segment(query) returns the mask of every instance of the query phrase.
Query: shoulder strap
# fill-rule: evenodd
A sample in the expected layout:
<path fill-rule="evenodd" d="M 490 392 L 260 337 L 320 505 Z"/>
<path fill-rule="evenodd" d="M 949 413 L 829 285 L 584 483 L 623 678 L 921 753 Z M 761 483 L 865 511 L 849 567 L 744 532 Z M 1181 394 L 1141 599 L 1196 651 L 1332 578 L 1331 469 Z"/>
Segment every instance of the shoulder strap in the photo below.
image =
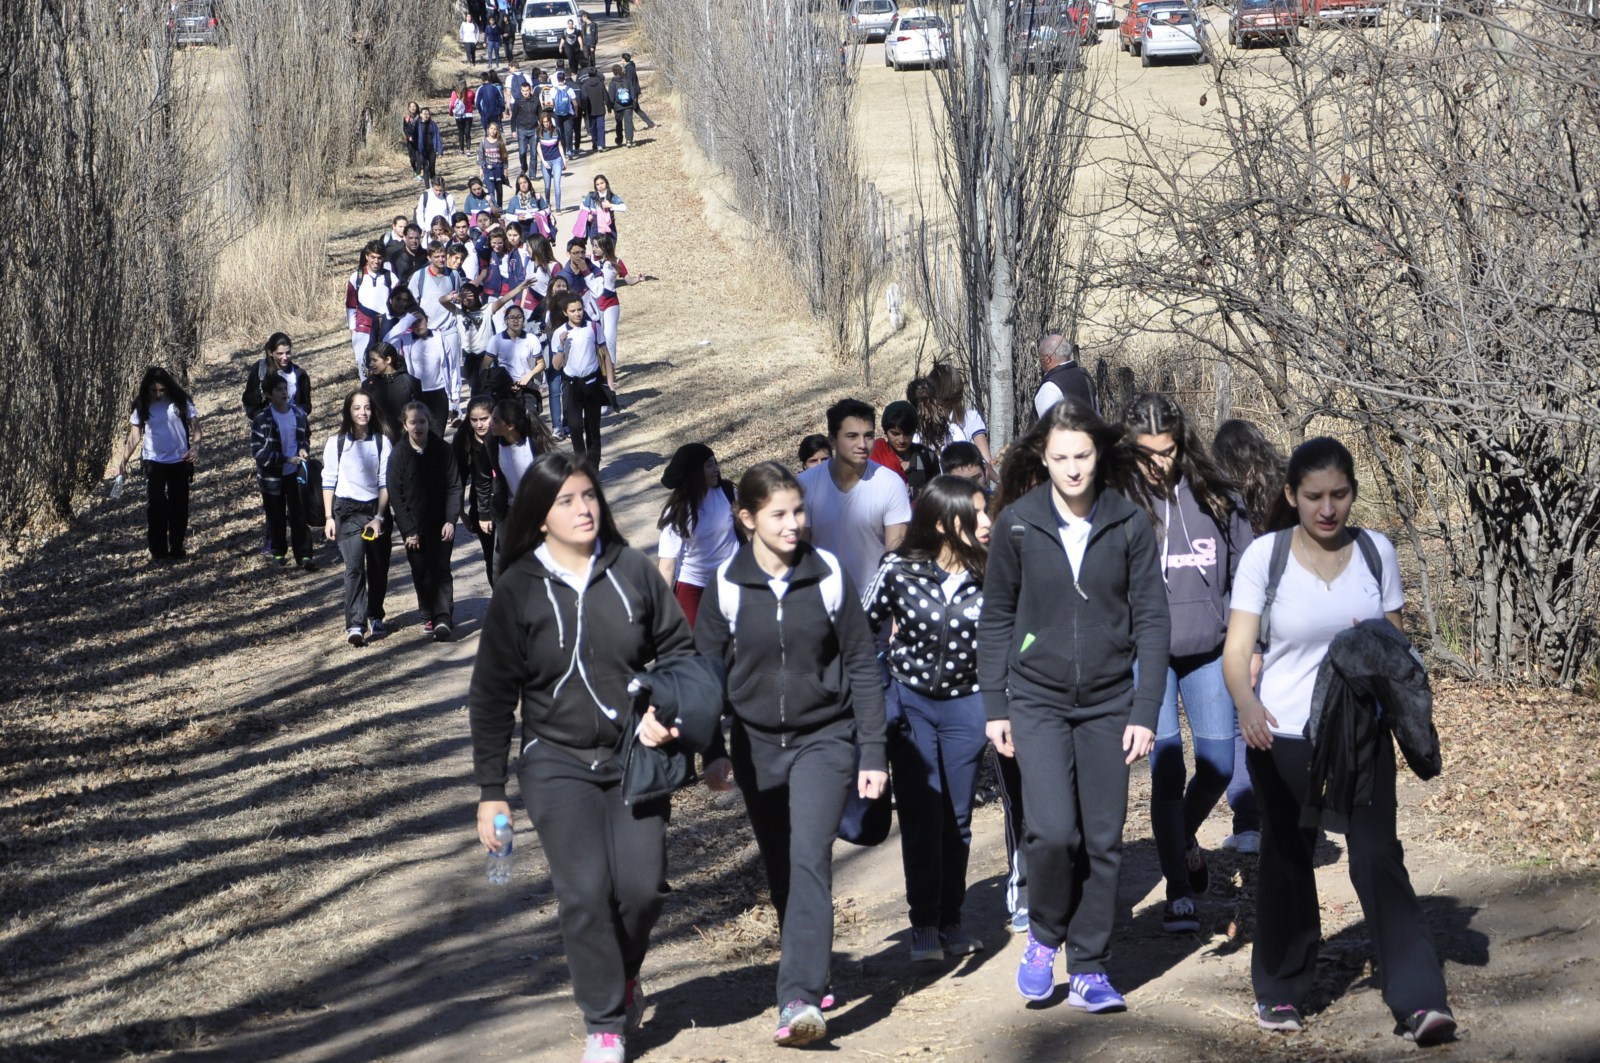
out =
<path fill-rule="evenodd" d="M 830 568 L 829 574 L 822 579 L 820 586 L 823 602 L 830 619 L 836 619 L 843 600 L 843 576 L 841 564 L 829 551 L 817 549 L 816 553 Z"/>
<path fill-rule="evenodd" d="M 1259 622 L 1257 641 L 1257 651 L 1264 651 L 1270 645 L 1270 620 L 1272 608 L 1280 582 L 1285 571 L 1292 542 L 1292 530 L 1274 533 L 1272 550 L 1270 558 L 1268 578 L 1264 593 L 1264 600 Z"/>
<path fill-rule="evenodd" d="M 345 433 L 341 432 L 336 435 L 337 442 L 336 447 L 336 463 L 342 462 L 342 454 L 346 441 Z"/>
<path fill-rule="evenodd" d="M 733 559 L 731 557 L 719 565 L 716 572 L 717 588 L 719 606 L 727 622 L 730 637 L 735 634 L 741 594 L 739 585 L 728 579 L 726 573 Z"/>
<path fill-rule="evenodd" d="M 1371 537 L 1362 529 L 1352 526 L 1349 530 L 1353 533 L 1355 542 L 1368 568 L 1378 585 L 1381 599 L 1383 581 L 1383 568 L 1381 558 Z"/>

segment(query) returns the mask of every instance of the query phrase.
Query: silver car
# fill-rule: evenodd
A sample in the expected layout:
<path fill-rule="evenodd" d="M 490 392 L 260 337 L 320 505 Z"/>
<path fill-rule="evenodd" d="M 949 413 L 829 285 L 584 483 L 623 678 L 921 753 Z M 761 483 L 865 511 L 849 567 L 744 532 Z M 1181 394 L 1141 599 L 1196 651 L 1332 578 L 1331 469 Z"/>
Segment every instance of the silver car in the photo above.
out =
<path fill-rule="evenodd" d="M 895 0 L 851 0 L 847 12 L 847 31 L 851 40 L 858 42 L 885 39 L 898 13 L 898 8 Z"/>
<path fill-rule="evenodd" d="M 1204 24 L 1190 8 L 1153 8 L 1149 14 L 1143 31 L 1140 51 L 1141 65 L 1149 67 L 1155 59 L 1182 58 L 1196 63 L 1204 61 L 1206 53 L 1204 31 Z"/>

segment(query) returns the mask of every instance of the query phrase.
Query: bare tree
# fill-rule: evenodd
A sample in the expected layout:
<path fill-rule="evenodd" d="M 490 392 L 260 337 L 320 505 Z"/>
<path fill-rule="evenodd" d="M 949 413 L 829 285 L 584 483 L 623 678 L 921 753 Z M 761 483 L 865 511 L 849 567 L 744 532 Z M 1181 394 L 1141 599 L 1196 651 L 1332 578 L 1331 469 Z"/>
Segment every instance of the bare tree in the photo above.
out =
<path fill-rule="evenodd" d="M 941 338 L 966 367 L 976 403 L 986 413 L 993 446 L 1003 446 L 1032 416 L 1028 400 L 1037 372 L 1031 346 L 1076 292 L 1074 232 L 1068 207 L 1083 153 L 1093 87 L 1083 61 L 1087 42 L 1075 15 L 1058 2 L 1008 6 L 1005 0 L 968 0 L 958 17 L 952 4 L 943 0 L 935 6 L 955 28 L 949 42 L 949 62 L 935 73 L 934 118 L 946 133 L 935 154 L 951 217 L 953 244 L 943 255 L 961 281 L 963 300 L 955 307 L 957 326 Z"/>
<path fill-rule="evenodd" d="M 105 470 L 114 432 L 126 426 L 133 386 L 146 364 L 161 363 L 182 377 L 196 357 L 210 274 L 203 187 L 197 180 L 191 100 L 173 65 L 164 5 L 121 5 L 105 0 L 37 0 L 33 3 L 0 5 L 0 47 L 13 66 L 4 122 L 0 122 L 0 179 L 27 203 L 0 232 L 0 254 L 7 265 L 6 283 L 0 287 L 0 322 L 9 345 L 0 363 L 0 447 L 7 456 L 0 473 L 0 530 L 13 537 L 43 517 L 70 518 L 78 493 L 98 480 Z"/>
<path fill-rule="evenodd" d="M 1595 539 L 1600 530 L 1600 201 L 1600 92 L 1591 75 L 1600 52 L 1600 27 L 1592 18 L 1546 13 L 1538 38 L 1479 17 L 1443 21 L 1428 33 L 1403 25 L 1381 33 L 1321 33 L 1274 66 L 1220 63 L 1214 105 L 1202 129 L 1177 129 L 1171 142 L 1152 135 L 1126 177 L 1132 237 L 1106 281 L 1135 296 L 1146 329 L 1176 333 L 1259 380 L 1292 438 L 1331 418 L 1357 428 L 1422 567 L 1422 609 L 1438 652 L 1487 673 L 1572 682 L 1595 657 Z M 1453 587 L 1466 587 L 1465 603 L 1452 600 Z"/>

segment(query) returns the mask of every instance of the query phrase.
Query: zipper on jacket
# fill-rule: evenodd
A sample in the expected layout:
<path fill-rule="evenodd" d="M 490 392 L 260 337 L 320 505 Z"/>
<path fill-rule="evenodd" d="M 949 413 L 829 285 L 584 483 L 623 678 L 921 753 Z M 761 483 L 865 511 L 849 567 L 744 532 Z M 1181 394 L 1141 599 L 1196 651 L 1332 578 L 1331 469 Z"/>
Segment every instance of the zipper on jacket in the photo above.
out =
<path fill-rule="evenodd" d="M 780 690 L 779 703 L 780 725 L 780 747 L 785 749 L 788 745 L 786 727 L 786 691 L 787 681 L 786 658 L 786 643 L 784 635 L 783 614 L 783 598 L 778 598 L 776 616 L 780 646 Z"/>

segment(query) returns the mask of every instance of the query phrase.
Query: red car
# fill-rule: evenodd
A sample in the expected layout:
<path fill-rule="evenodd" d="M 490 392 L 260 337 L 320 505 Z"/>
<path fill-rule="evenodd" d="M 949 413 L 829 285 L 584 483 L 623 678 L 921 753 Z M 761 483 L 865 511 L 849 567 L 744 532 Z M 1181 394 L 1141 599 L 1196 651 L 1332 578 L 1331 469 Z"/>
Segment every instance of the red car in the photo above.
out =
<path fill-rule="evenodd" d="M 1299 43 L 1300 13 L 1295 0 L 1240 0 L 1229 14 L 1229 41 L 1235 48 L 1242 48 L 1257 41 L 1273 44 L 1295 45 Z"/>
<path fill-rule="evenodd" d="M 1148 19 L 1149 12 L 1156 8 L 1162 8 L 1184 10 L 1190 5 L 1184 0 L 1143 0 L 1132 7 L 1128 15 L 1120 24 L 1118 29 L 1119 47 L 1133 56 L 1139 56 L 1142 48 L 1143 35 Z"/>

